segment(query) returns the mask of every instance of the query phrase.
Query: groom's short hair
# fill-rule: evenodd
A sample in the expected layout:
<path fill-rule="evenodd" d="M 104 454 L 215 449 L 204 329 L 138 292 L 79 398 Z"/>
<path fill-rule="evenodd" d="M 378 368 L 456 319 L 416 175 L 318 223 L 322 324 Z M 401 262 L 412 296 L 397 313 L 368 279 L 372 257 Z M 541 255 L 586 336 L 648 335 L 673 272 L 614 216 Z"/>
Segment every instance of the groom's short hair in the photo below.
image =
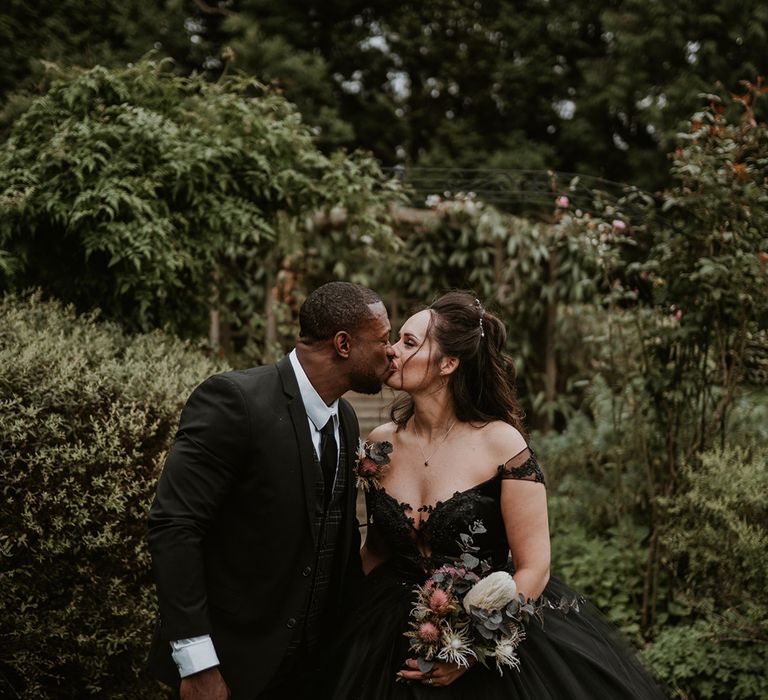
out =
<path fill-rule="evenodd" d="M 335 281 L 323 285 L 311 292 L 302 305 L 299 312 L 300 338 L 306 342 L 330 339 L 338 332 L 343 330 L 353 333 L 366 321 L 373 317 L 369 305 L 381 302 L 380 297 L 370 289 L 357 284 L 340 281 Z"/>

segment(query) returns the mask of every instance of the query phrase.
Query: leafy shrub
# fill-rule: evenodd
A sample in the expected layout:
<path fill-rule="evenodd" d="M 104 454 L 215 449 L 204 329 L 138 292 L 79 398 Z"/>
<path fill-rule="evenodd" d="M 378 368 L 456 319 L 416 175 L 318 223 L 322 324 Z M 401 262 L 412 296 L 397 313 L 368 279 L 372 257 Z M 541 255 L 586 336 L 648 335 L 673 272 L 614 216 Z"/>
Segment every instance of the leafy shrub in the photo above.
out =
<path fill-rule="evenodd" d="M 177 425 L 180 408 L 191 388 L 216 368 L 184 343 L 158 334 L 128 337 L 114 325 L 98 323 L 94 316 L 78 318 L 72 309 L 34 297 L 21 300 L 9 296 L 0 303 L 0 527 L 0 596 L 4 610 L 0 620 L 0 697 L 19 696 L 26 698 L 153 697 L 159 693 L 156 685 L 139 677 L 152 626 L 154 601 L 145 538 L 145 517 L 167 448 Z"/>
<path fill-rule="evenodd" d="M 684 624 L 663 629 L 654 644 L 641 654 L 644 661 L 674 689 L 674 697 L 687 699 L 726 700 L 762 700 L 768 696 L 768 677 L 764 671 L 768 666 L 768 647 L 764 638 L 760 644 L 751 639 L 735 638 L 712 619 L 697 619 Z"/>
<path fill-rule="evenodd" d="M 320 246 L 324 277 L 340 276 L 391 243 L 392 234 L 385 207 L 398 187 L 386 181 L 372 157 L 339 153 L 327 157 L 317 149 L 312 132 L 289 101 L 249 78 L 233 76 L 212 84 L 199 74 L 184 79 L 174 74 L 169 63 L 144 60 L 128 67 L 58 70 L 46 94 L 34 100 L 11 126 L 8 139 L 0 144 L 0 291 L 16 291 L 35 287 L 86 312 L 98 304 L 104 315 L 135 331 L 163 327 L 185 337 L 199 337 L 209 329 L 209 309 L 220 314 L 242 344 L 264 341 L 262 315 L 284 255 L 312 259 Z M 317 223 L 329 218 L 339 222 L 333 227 Z"/>
<path fill-rule="evenodd" d="M 768 491 L 768 450 L 764 445 L 760 447 L 735 447 L 703 453 L 699 463 L 685 465 L 682 474 L 684 487 L 669 505 L 670 521 L 663 541 L 672 556 L 685 558 L 685 568 L 680 572 L 684 579 L 687 593 L 699 601 L 709 600 L 720 608 L 724 602 L 733 605 L 748 601 L 761 601 L 768 606 L 765 582 L 768 578 L 768 503 L 765 496 Z M 723 552 L 727 552 L 727 572 L 723 567 Z"/>
<path fill-rule="evenodd" d="M 682 625 L 661 630 L 656 641 L 646 652 L 646 660 L 677 689 L 680 697 L 692 697 L 749 700 L 768 697 L 768 595 L 764 587 L 768 574 L 768 505 L 764 496 L 768 491 L 768 450 L 763 446 L 751 449 L 739 447 L 702 453 L 699 465 L 685 465 L 682 476 L 684 488 L 668 505 L 670 516 L 662 542 L 681 579 L 683 597 L 693 614 Z"/>
<path fill-rule="evenodd" d="M 639 607 L 642 591 L 642 569 L 645 553 L 642 544 L 648 530 L 628 521 L 598 535 L 578 526 L 563 529 L 553 533 L 553 573 L 582 594 L 615 624 L 628 638 L 640 643 Z"/>
<path fill-rule="evenodd" d="M 589 421 L 583 414 L 576 414 L 571 420 L 567 430 L 559 434 L 536 435 L 535 442 L 547 471 L 552 549 L 552 571 L 593 603 L 635 643 L 643 643 L 640 634 L 643 576 L 649 532 L 637 494 L 642 490 L 642 474 L 638 464 L 627 459 L 620 437 L 613 435 L 610 421 L 599 400 L 593 398 L 594 419 Z"/>

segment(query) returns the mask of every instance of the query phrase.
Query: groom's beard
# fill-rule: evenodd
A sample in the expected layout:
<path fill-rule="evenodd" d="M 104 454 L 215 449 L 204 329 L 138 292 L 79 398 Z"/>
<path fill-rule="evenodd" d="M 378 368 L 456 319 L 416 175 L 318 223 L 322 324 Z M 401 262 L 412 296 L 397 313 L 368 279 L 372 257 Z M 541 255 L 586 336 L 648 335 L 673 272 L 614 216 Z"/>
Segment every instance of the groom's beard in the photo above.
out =
<path fill-rule="evenodd" d="M 360 372 L 354 375 L 351 380 L 351 390 L 363 394 L 376 394 L 381 391 L 383 383 L 389 375 L 389 369 L 383 376 L 379 376 L 369 370 L 368 372 Z"/>

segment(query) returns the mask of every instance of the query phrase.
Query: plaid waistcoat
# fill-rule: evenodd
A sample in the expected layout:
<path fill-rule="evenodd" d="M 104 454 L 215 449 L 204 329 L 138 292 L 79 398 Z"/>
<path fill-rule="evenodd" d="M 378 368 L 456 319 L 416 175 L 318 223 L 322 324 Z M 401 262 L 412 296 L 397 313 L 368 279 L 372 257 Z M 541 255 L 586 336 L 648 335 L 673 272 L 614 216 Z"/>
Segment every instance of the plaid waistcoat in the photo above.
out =
<path fill-rule="evenodd" d="M 346 451 L 343 431 L 340 425 L 339 436 L 338 465 L 334 487 L 328 505 L 324 509 L 325 487 L 321 465 L 318 455 L 314 454 L 316 480 L 315 485 L 315 517 L 318 528 L 318 538 L 313 580 L 302 618 L 296 626 L 297 631 L 288 648 L 289 652 L 298 647 L 303 639 L 309 652 L 314 651 L 321 632 L 322 619 L 333 580 L 335 552 L 344 513 L 345 495 L 349 480 L 346 463 Z"/>

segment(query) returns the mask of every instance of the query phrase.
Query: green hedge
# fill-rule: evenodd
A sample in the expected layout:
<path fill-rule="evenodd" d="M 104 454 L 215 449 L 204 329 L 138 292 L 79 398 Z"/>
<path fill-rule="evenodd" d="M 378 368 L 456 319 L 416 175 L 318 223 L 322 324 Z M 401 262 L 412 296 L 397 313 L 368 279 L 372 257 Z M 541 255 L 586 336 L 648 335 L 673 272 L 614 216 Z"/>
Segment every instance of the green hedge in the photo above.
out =
<path fill-rule="evenodd" d="M 663 539 L 671 562 L 675 564 L 681 582 L 677 624 L 665 626 L 645 653 L 645 660 L 677 690 L 677 697 L 725 700 L 761 700 L 768 697 L 768 594 L 764 583 L 768 578 L 768 450 L 764 443 L 752 447 L 745 441 L 742 446 L 702 453 L 700 464 L 685 466 L 681 476 L 684 487 L 676 498 L 666 501 L 672 518 Z"/>
<path fill-rule="evenodd" d="M 533 441 L 547 469 L 553 552 L 553 571 L 592 601 L 641 649 L 641 661 L 681 700 L 764 700 L 768 695 L 768 596 L 764 583 L 768 577 L 768 453 L 762 433 L 766 407 L 765 394 L 754 392 L 742 398 L 733 416 L 729 439 L 740 446 L 703 452 L 681 467 L 677 493 L 657 501 L 666 516 L 659 534 L 663 561 L 658 584 L 665 594 L 659 597 L 655 623 L 649 634 L 641 634 L 643 573 L 650 534 L 637 499 L 642 487 L 642 467 L 632 457 L 632 436 L 611 435 L 609 418 L 596 407 L 594 424 L 577 415 L 562 434 L 535 435 Z"/>
<path fill-rule="evenodd" d="M 152 627 L 155 601 L 145 540 L 146 514 L 164 456 L 177 425 L 180 409 L 191 388 L 217 369 L 190 346 L 159 334 L 128 336 L 115 326 L 98 322 L 95 317 L 77 317 L 73 310 L 35 296 L 24 299 L 6 297 L 0 304 L 0 551 L 0 696 L 31 698 L 135 697 L 150 698 L 161 694 L 157 685 L 139 675 Z"/>

